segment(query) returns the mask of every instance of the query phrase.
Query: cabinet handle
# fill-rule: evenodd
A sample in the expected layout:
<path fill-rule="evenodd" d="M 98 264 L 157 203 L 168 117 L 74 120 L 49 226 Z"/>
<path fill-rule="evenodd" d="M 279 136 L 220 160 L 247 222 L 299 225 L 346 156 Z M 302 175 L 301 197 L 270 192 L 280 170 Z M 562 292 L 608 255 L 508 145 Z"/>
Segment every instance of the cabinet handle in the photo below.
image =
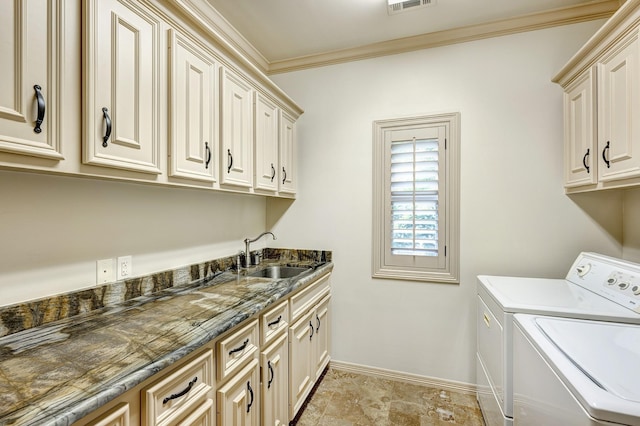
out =
<path fill-rule="evenodd" d="M 247 387 L 250 394 L 250 401 L 247 407 L 247 413 L 249 413 L 254 401 L 254 393 L 249 380 L 247 383 Z"/>
<path fill-rule="evenodd" d="M 607 158 L 607 156 L 610 146 L 610 141 L 607 141 L 607 143 L 602 153 L 602 157 L 607 166 L 607 168 L 610 168 L 610 162 Z"/>
<path fill-rule="evenodd" d="M 588 156 L 590 155 L 590 149 L 588 148 L 583 158 L 583 165 L 588 173 L 590 173 L 590 169 L 586 161 Z"/>
<path fill-rule="evenodd" d="M 196 377 L 191 381 L 189 382 L 187 387 L 185 389 L 180 392 L 176 394 L 172 394 L 171 396 L 164 398 L 163 403 L 163 405 L 172 400 L 180 397 L 184 395 L 190 391 L 193 386 L 197 381 L 198 377 Z"/>
<path fill-rule="evenodd" d="M 249 341 L 248 337 L 243 343 L 242 345 L 237 348 L 233 349 L 229 351 L 229 355 L 231 355 L 237 352 L 239 352 L 243 351 L 246 347 Z"/>
<path fill-rule="evenodd" d="M 280 315 L 277 319 L 273 321 L 268 323 L 267 326 L 270 327 L 274 325 L 280 324 L 279 323 L 282 319 L 282 315 Z"/>
<path fill-rule="evenodd" d="M 45 100 L 43 95 L 41 91 L 43 89 L 38 85 L 34 85 L 34 88 L 37 101 L 37 115 L 36 124 L 34 128 L 34 132 L 39 134 L 42 130 L 40 126 L 43 122 L 45 114 Z"/>
<path fill-rule="evenodd" d="M 321 322 L 318 315 L 316 314 L 317 325 L 316 328 L 316 333 L 318 332 L 321 324 Z"/>
<path fill-rule="evenodd" d="M 207 142 L 205 142 L 205 149 L 207 156 L 206 162 L 205 164 L 205 168 L 208 169 L 208 165 L 210 164 L 211 158 L 212 157 L 211 150 Z"/>
<path fill-rule="evenodd" d="M 273 163 L 271 163 L 272 174 L 271 178 L 271 182 L 273 182 L 274 179 L 276 174 L 276 171 L 274 167 Z"/>
<path fill-rule="evenodd" d="M 107 142 L 111 134 L 112 128 L 112 123 L 106 107 L 103 107 L 102 109 L 105 122 L 106 126 L 106 130 L 105 134 L 103 138 L 103 142 L 102 146 L 107 148 L 108 144 Z"/>
<path fill-rule="evenodd" d="M 274 378 L 274 371 L 272 365 L 270 361 L 268 361 L 268 364 L 267 364 L 269 372 L 268 387 L 269 390 Z"/>
<path fill-rule="evenodd" d="M 311 341 L 314 333 L 314 328 L 312 323 L 310 320 L 309 325 L 311 331 L 310 332 L 310 339 Z"/>
<path fill-rule="evenodd" d="M 230 171 L 233 165 L 233 157 L 231 152 L 229 148 L 228 151 L 228 167 L 227 172 L 230 173 Z"/>
<path fill-rule="evenodd" d="M 283 172 L 283 177 L 282 184 L 285 184 L 287 174 L 285 169 L 284 167 L 282 168 Z"/>

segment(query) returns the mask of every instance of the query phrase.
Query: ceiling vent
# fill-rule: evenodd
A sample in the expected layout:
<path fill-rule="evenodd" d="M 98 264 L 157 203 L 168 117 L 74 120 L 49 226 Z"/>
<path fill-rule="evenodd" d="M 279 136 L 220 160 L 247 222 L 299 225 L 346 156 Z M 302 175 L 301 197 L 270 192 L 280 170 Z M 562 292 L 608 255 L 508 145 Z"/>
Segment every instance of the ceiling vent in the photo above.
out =
<path fill-rule="evenodd" d="M 436 0 L 407 0 L 388 5 L 388 14 L 391 15 L 409 11 L 417 10 L 428 6 L 432 6 L 436 4 Z"/>

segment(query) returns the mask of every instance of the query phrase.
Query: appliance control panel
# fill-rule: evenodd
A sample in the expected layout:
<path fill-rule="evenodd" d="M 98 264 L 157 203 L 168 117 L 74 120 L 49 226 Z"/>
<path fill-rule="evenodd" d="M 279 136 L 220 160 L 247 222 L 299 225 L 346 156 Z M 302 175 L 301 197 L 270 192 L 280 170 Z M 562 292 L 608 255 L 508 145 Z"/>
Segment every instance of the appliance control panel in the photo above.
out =
<path fill-rule="evenodd" d="M 566 276 L 567 280 L 598 294 L 614 302 L 640 313 L 640 265 L 638 264 L 594 253 L 581 253 L 576 260 Z"/>

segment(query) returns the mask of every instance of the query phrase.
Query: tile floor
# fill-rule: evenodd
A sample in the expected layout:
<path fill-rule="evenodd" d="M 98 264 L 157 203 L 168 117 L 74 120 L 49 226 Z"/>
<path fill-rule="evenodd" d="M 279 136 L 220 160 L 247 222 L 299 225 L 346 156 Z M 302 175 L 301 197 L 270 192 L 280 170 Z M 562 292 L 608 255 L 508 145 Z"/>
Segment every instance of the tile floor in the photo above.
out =
<path fill-rule="evenodd" d="M 352 373 L 330 368 L 327 372 L 299 417 L 297 426 L 401 426 L 452 425 L 484 426 L 484 422 L 475 395 L 456 392 Z"/>

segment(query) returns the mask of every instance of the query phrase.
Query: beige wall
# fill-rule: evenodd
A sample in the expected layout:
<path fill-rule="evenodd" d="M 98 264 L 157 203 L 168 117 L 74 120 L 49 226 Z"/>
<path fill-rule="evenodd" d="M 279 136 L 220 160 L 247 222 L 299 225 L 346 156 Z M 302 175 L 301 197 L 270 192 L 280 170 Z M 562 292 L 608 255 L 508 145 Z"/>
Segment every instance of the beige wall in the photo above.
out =
<path fill-rule="evenodd" d="M 236 194 L 215 193 L 210 191 L 159 187 L 147 185 L 4 171 L 0 171 L 0 306 L 96 285 L 96 260 L 132 254 L 134 275 L 142 275 L 210 259 L 232 255 L 244 249 L 243 239 L 265 230 L 265 198 Z M 264 246 L 264 242 L 254 243 L 256 248 Z"/>
<path fill-rule="evenodd" d="M 624 244 L 623 249 L 623 256 L 625 259 L 640 263 L 640 189 L 628 190 L 624 192 L 623 223 L 623 240 Z"/>
<path fill-rule="evenodd" d="M 597 21 L 274 76 L 274 81 L 306 109 L 299 123 L 300 157 L 300 196 L 274 227 L 284 246 L 319 247 L 334 250 L 333 355 L 336 360 L 470 383 L 475 383 L 475 290 L 477 274 L 491 274 L 562 277 L 580 251 L 595 251 L 614 256 L 622 255 L 622 202 L 620 193 L 589 194 L 570 197 L 564 195 L 562 177 L 562 90 L 549 80 L 602 23 Z M 371 226 L 372 122 L 377 119 L 444 111 L 461 112 L 461 285 L 452 285 L 371 279 Z"/>

